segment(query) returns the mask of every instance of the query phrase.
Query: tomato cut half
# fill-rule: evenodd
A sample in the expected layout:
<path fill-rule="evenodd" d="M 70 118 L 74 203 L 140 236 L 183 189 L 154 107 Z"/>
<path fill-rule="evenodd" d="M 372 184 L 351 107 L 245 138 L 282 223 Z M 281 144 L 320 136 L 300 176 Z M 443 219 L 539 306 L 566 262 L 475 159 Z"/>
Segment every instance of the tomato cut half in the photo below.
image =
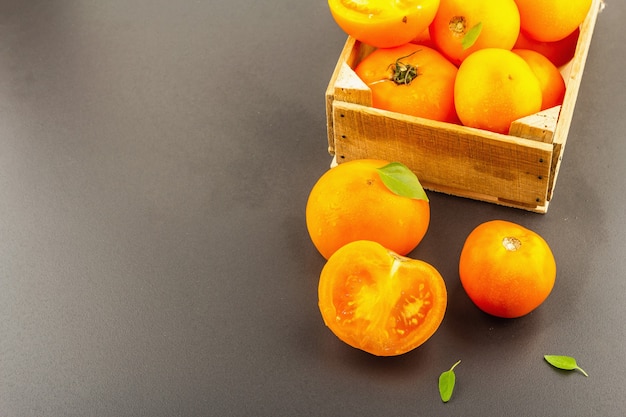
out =
<path fill-rule="evenodd" d="M 401 256 L 372 241 L 355 241 L 342 247 L 329 258 L 321 273 L 318 291 L 320 309 L 324 322 L 339 339 L 353 347 L 378 356 L 392 356 L 406 353 L 421 345 L 435 333 L 443 320 L 447 305 L 447 293 L 444 280 L 433 266 L 425 262 Z"/>
<path fill-rule="evenodd" d="M 434 19 L 439 6 L 440 0 L 328 0 L 330 11 L 337 24 L 348 34 L 362 42 L 376 47 L 383 48 L 398 46 L 409 42 L 426 29 Z"/>

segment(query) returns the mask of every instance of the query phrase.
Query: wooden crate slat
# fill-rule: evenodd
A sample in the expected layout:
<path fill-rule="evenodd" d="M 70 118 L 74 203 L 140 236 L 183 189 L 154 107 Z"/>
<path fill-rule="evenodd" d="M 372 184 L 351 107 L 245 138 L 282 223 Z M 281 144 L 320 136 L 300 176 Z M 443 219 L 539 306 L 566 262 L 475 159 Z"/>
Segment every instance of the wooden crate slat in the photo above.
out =
<path fill-rule="evenodd" d="M 403 162 L 413 170 L 419 178 L 433 190 L 454 190 L 469 195 L 488 195 L 494 198 L 530 206 L 545 205 L 552 158 L 552 145 L 530 140 L 514 138 L 461 127 L 455 128 L 449 125 L 417 118 L 398 116 L 389 112 L 349 103 L 335 102 L 333 107 L 336 130 L 335 152 L 338 162 L 369 157 Z M 420 152 L 406 152 L 407 149 L 418 149 Z"/>

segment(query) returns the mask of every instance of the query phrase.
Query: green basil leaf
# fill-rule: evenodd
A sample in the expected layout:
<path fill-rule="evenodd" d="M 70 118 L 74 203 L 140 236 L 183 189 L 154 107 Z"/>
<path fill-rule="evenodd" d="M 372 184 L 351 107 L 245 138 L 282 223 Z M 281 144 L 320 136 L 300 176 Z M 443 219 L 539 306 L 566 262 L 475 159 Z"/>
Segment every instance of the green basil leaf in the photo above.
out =
<path fill-rule="evenodd" d="M 479 22 L 467 31 L 465 35 L 462 40 L 462 46 L 463 50 L 470 48 L 475 43 L 479 36 L 482 30 L 482 22 Z"/>
<path fill-rule="evenodd" d="M 452 395 L 454 388 L 456 380 L 454 369 L 461 361 L 459 359 L 449 370 L 444 372 L 440 375 L 438 384 L 440 396 L 443 402 L 445 403 L 449 401 Z"/>
<path fill-rule="evenodd" d="M 576 361 L 573 357 L 561 355 L 544 355 L 544 359 L 551 365 L 559 369 L 566 370 L 577 370 L 587 377 L 588 375 L 583 369 L 579 367 Z"/>
<path fill-rule="evenodd" d="M 428 201 L 428 198 L 416 175 L 407 167 L 403 164 L 398 162 L 393 162 L 377 169 L 377 170 L 381 179 L 387 188 L 392 192 L 397 195 L 415 199 L 419 199 Z"/>

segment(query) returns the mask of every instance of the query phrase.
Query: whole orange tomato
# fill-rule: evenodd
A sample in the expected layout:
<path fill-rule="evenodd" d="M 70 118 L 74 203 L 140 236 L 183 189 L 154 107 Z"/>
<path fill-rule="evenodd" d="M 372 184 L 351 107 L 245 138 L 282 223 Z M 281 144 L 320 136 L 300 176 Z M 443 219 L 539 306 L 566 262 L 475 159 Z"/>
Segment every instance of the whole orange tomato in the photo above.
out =
<path fill-rule="evenodd" d="M 503 134 L 508 134 L 511 123 L 515 120 L 539 112 L 542 104 L 542 91 L 540 82 L 526 61 L 518 55 L 509 50 L 500 48 L 484 48 L 473 53 L 465 59 L 459 68 L 455 82 L 454 101 L 457 113 L 462 123 L 466 126 L 487 130 Z"/>
<path fill-rule="evenodd" d="M 515 0 L 520 14 L 521 22 L 521 28 L 529 37 L 538 41 L 549 42 L 555 42 L 565 38 L 576 30 L 582 24 L 592 6 L 593 0 Z"/>
<path fill-rule="evenodd" d="M 456 65 L 460 65 L 463 60 L 473 53 L 481 49 L 490 48 L 512 49 L 520 30 L 520 15 L 514 0 L 475 0 L 471 1 L 463 0 L 442 0 L 435 18 L 429 28 L 431 38 L 437 48 Z"/>
<path fill-rule="evenodd" d="M 333 17 L 339 26 L 348 34 L 360 41 L 376 47 L 383 48 L 398 46 L 409 42 L 427 28 L 433 20 L 438 9 L 440 0 L 405 0 L 401 1 L 387 0 L 327 0 Z"/>
<path fill-rule="evenodd" d="M 421 345 L 435 333 L 443 320 L 447 305 L 447 293 L 444 280 L 434 266 L 422 261 L 403 257 L 375 242 L 362 240 L 352 242 L 342 247 L 331 256 L 321 272 L 318 290 L 319 306 L 324 322 L 339 339 L 353 347 L 378 356 L 391 356 L 403 354 Z"/>
<path fill-rule="evenodd" d="M 515 318 L 528 314 L 544 302 L 552 291 L 556 276 L 556 263 L 552 252 L 546 241 L 538 234 L 515 223 L 499 220 L 492 220 L 479 225 L 470 233 L 465 242 L 460 256 L 459 273 L 462 285 L 468 295 L 478 308 L 489 314 L 504 318 Z"/>
<path fill-rule="evenodd" d="M 454 85 L 458 69 L 439 52 L 426 46 L 410 43 L 394 48 L 378 49 L 363 59 L 355 69 L 356 74 L 368 85 L 372 92 L 373 107 L 428 119 L 453 123 L 458 123 L 454 102 Z"/>
<path fill-rule="evenodd" d="M 389 161 L 369 159 L 358 159 L 342 163 L 326 171 L 317 181 L 310 192 L 306 207 L 306 225 L 313 244 L 326 259 L 345 244 L 357 240 L 373 240 L 402 255 L 408 254 L 421 242 L 427 232 L 430 220 L 430 204 L 425 194 L 420 198 L 411 198 L 397 194 L 388 187 L 381 176 L 381 170 L 389 166 Z M 420 184 L 414 186 L 423 192 Z"/>

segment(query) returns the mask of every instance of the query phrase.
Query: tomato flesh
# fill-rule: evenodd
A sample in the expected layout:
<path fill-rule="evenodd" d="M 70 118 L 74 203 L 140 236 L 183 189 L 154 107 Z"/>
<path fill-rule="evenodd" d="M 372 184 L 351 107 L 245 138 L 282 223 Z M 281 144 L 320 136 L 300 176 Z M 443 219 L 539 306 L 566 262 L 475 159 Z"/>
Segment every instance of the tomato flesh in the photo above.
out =
<path fill-rule="evenodd" d="M 322 271 L 319 288 L 319 304 L 325 323 L 341 340 L 354 347 L 379 356 L 389 356 L 405 353 L 424 343 L 438 328 L 443 318 L 447 303 L 447 295 L 444 281 L 435 268 L 424 262 L 400 256 L 376 243 L 368 241 L 357 241 L 344 246 L 331 257 Z"/>
<path fill-rule="evenodd" d="M 441 0 L 328 0 L 330 11 L 338 25 L 347 33 L 360 41 L 376 47 L 383 48 L 398 46 L 409 42 L 426 29 L 434 19 Z"/>

